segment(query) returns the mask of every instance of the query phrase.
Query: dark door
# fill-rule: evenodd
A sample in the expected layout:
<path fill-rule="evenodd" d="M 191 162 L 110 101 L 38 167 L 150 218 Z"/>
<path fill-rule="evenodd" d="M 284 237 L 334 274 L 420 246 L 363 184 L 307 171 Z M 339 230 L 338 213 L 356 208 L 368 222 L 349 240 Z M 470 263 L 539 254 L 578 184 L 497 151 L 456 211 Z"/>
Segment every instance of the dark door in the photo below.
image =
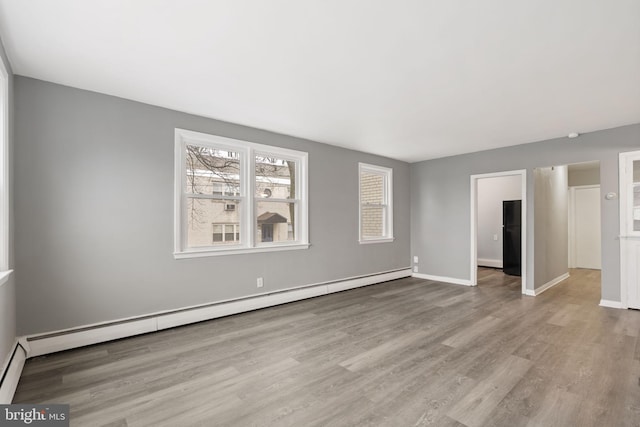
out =
<path fill-rule="evenodd" d="M 503 272 L 508 275 L 521 276 L 521 200 L 503 201 Z"/>
<path fill-rule="evenodd" d="M 273 242 L 273 224 L 262 224 L 262 242 Z"/>

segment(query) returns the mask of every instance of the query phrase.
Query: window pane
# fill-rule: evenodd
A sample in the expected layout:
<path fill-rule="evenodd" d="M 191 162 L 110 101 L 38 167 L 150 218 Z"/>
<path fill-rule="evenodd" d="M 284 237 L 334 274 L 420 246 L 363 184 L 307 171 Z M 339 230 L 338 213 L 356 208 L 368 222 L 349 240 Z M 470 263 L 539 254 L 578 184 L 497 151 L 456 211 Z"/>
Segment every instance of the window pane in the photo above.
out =
<path fill-rule="evenodd" d="M 237 231 L 237 238 L 233 239 L 233 225 L 239 223 L 240 217 L 239 208 L 240 204 L 239 200 L 222 200 L 191 198 L 187 198 L 187 208 L 185 213 L 187 221 L 187 246 L 191 248 L 198 247 L 237 244 L 239 243 L 239 228 Z M 233 209 L 230 209 L 230 205 L 233 205 Z M 227 237 L 230 232 L 231 238 Z"/>
<path fill-rule="evenodd" d="M 221 224 L 213 224 L 213 242 L 222 242 L 223 240 L 223 225 Z"/>
<path fill-rule="evenodd" d="M 240 195 L 240 181 L 239 177 L 240 171 L 239 153 L 231 151 L 210 148 L 193 145 L 187 145 L 186 160 L 186 192 L 192 194 Z"/>
<path fill-rule="evenodd" d="M 256 242 L 273 242 L 294 241 L 295 237 L 294 233 L 295 227 L 295 203 L 279 202 L 263 202 L 261 201 L 257 203 L 257 229 Z"/>
<path fill-rule="evenodd" d="M 634 162 L 633 160 L 633 182 L 636 183 L 640 183 L 640 162 L 639 160 L 635 160 Z"/>
<path fill-rule="evenodd" d="M 296 181 L 295 176 L 296 162 L 273 157 L 257 155 L 255 159 L 255 196 L 262 198 L 289 199 L 295 199 L 295 185 Z"/>
<path fill-rule="evenodd" d="M 361 228 L 362 226 L 361 234 L 363 238 L 376 238 L 385 236 L 384 223 L 385 220 L 386 206 L 378 206 L 364 205 L 360 208 L 362 209 Z"/>
<path fill-rule="evenodd" d="M 384 204 L 384 178 L 382 175 L 365 172 L 361 173 L 360 181 L 361 203 L 368 204 Z"/>

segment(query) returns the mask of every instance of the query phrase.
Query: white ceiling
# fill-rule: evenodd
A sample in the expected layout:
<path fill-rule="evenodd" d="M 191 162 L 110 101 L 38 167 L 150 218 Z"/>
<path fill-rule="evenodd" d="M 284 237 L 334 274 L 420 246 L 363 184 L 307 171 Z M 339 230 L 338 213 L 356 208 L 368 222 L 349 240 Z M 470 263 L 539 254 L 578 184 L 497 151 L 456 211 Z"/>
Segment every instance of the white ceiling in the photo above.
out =
<path fill-rule="evenodd" d="M 14 73 L 205 116 L 382 155 L 411 162 L 467 152 L 524 143 L 640 122 L 640 0 L 267 0 L 0 0 L 0 30 Z"/>

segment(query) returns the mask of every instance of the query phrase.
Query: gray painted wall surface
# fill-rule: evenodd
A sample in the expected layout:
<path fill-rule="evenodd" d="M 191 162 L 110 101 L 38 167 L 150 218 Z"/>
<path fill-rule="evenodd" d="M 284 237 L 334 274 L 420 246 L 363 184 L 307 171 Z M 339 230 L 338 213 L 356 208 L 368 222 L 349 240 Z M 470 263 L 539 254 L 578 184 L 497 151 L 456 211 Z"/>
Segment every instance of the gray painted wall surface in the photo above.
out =
<path fill-rule="evenodd" d="M 618 192 L 618 152 L 640 150 L 640 123 L 584 134 L 576 139 L 563 138 L 415 163 L 411 165 L 411 239 L 412 255 L 420 256 L 420 269 L 422 273 L 469 280 L 470 250 L 470 175 L 511 170 L 527 169 L 527 261 L 528 289 L 533 287 L 534 228 L 533 219 L 534 200 L 532 168 L 600 160 L 602 194 L 612 191 Z M 620 301 L 619 217 L 618 200 L 601 201 L 603 263 L 602 276 L 602 297 L 612 301 Z"/>
<path fill-rule="evenodd" d="M 600 181 L 600 169 L 598 164 L 592 168 L 583 170 L 573 170 L 569 166 L 568 180 L 569 186 L 599 185 Z"/>
<path fill-rule="evenodd" d="M 16 313 L 15 284 L 12 276 L 7 282 L 0 286 L 0 377 L 2 374 L 2 370 L 12 353 L 16 337 Z"/>
<path fill-rule="evenodd" d="M 502 234 L 503 216 L 503 201 L 514 200 L 521 200 L 521 176 L 505 176 L 503 177 L 484 178 L 478 180 L 478 188 L 477 192 L 478 206 L 477 213 L 478 217 L 477 228 L 477 257 L 480 265 L 484 265 L 479 260 L 490 260 L 498 262 L 502 265 L 503 257 L 503 238 Z M 497 235 L 498 240 L 493 240 L 493 235 Z"/>
<path fill-rule="evenodd" d="M 15 288 L 15 275 L 13 275 L 2 285 L 0 285 L 0 371 L 10 355 L 14 345 L 16 336 L 16 311 Z M 14 149 L 13 126 L 14 115 L 13 100 L 13 83 L 14 81 L 11 68 L 6 56 L 1 40 L 0 41 L 0 57 L 8 71 L 9 75 L 9 187 L 9 268 L 12 269 L 14 265 L 13 242 L 14 237 L 13 196 L 13 162 L 11 161 Z"/>
<path fill-rule="evenodd" d="M 536 168 L 533 172 L 534 178 L 534 238 L 535 244 L 534 251 L 534 271 L 535 287 L 538 288 L 568 272 L 568 175 L 566 166 Z"/>
<path fill-rule="evenodd" d="M 256 294 L 256 277 L 264 277 L 264 292 L 410 267 L 409 242 L 409 165 L 398 161 L 129 101 L 17 76 L 15 80 L 16 134 L 16 248 L 18 316 L 19 334 L 32 334 Z M 173 193 L 174 131 L 176 127 L 309 152 L 310 250 L 173 260 Z M 358 161 L 393 168 L 395 243 L 358 245 Z"/>

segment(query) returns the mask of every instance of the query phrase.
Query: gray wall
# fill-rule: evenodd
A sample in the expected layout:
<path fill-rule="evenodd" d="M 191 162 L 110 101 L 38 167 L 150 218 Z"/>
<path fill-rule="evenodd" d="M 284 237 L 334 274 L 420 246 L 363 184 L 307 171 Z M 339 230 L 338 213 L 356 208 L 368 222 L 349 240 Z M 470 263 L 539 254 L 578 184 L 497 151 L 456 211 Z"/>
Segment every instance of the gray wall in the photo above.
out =
<path fill-rule="evenodd" d="M 18 316 L 19 334 L 32 334 L 256 294 L 256 277 L 264 277 L 263 292 L 409 267 L 409 165 L 398 161 L 120 99 L 18 76 L 15 80 L 16 134 L 16 248 Z M 309 152 L 310 249 L 305 250 L 173 260 L 173 193 L 174 131 L 176 127 Z M 358 161 L 394 168 L 394 243 L 358 245 Z"/>
<path fill-rule="evenodd" d="M 13 275 L 2 285 L 0 285 L 0 370 L 3 368 L 9 357 L 14 345 L 16 336 L 16 321 L 15 276 Z M 14 119 L 13 96 L 13 85 L 14 81 L 10 65 L 8 61 L 1 40 L 0 43 L 0 57 L 8 71 L 9 75 L 9 186 L 8 184 L 9 195 L 9 268 L 12 269 L 14 265 L 13 247 L 14 229 L 13 225 L 14 221 L 13 214 L 13 162 L 11 161 L 14 148 L 13 139 L 13 123 Z"/>
<path fill-rule="evenodd" d="M 533 170 L 534 182 L 534 263 L 534 270 L 535 288 L 542 286 L 568 272 L 568 179 L 567 166 L 540 167 Z"/>
<path fill-rule="evenodd" d="M 12 352 L 16 337 L 16 310 L 15 283 L 12 275 L 9 280 L 0 286 L 0 378 L 2 375 L 2 370 L 8 362 Z"/>
<path fill-rule="evenodd" d="M 469 280 L 470 247 L 470 175 L 510 170 L 527 169 L 527 252 L 529 288 L 533 288 L 534 228 L 533 218 L 534 200 L 533 168 L 540 167 L 600 160 L 602 194 L 612 191 L 618 192 L 618 152 L 640 150 L 640 124 L 636 124 L 584 134 L 575 139 L 562 138 L 415 163 L 411 165 L 411 253 L 420 257 L 420 268 L 422 273 Z M 602 297 L 612 301 L 620 301 L 619 228 L 618 200 L 603 200 L 601 205 L 603 262 L 602 277 Z"/>
<path fill-rule="evenodd" d="M 568 182 L 569 186 L 600 185 L 600 167 L 596 163 L 592 168 L 586 169 L 572 169 L 571 165 L 569 165 L 568 176 Z"/>
<path fill-rule="evenodd" d="M 504 176 L 479 179 L 478 183 L 477 198 L 478 202 L 477 209 L 477 257 L 479 265 L 487 265 L 493 267 L 502 267 L 503 257 L 503 237 L 502 233 L 503 217 L 503 201 L 521 200 L 521 176 Z M 493 235 L 497 235 L 498 240 L 493 240 Z M 488 259 L 491 263 L 482 263 Z"/>

